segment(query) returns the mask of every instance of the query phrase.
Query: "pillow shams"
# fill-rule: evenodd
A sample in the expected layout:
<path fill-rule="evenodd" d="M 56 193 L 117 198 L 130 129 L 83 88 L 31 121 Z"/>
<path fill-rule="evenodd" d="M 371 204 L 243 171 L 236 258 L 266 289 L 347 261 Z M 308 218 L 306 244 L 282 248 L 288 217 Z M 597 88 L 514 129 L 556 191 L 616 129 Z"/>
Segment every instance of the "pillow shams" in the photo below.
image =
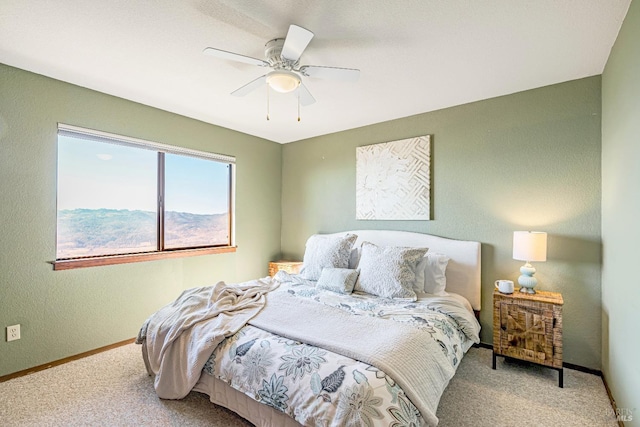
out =
<path fill-rule="evenodd" d="M 350 255 L 353 244 L 358 236 L 350 233 L 343 236 L 315 235 L 311 236 L 307 241 L 303 261 L 303 265 L 300 274 L 304 279 L 317 281 L 322 273 L 323 268 L 348 268 Z"/>
<path fill-rule="evenodd" d="M 424 248 L 390 247 L 380 247 L 367 242 L 363 242 L 358 266 L 360 270 L 360 274 L 354 290 L 360 291 L 387 298 L 401 298 L 413 300 L 417 299 L 416 294 L 413 288 L 416 278 L 416 268 L 428 249 Z"/>
<path fill-rule="evenodd" d="M 340 268 L 324 268 L 317 282 L 316 287 L 320 289 L 324 289 L 338 293 L 345 294 L 350 294 L 353 290 L 360 271 L 354 269 Z"/>
<path fill-rule="evenodd" d="M 424 292 L 425 278 L 425 268 L 427 268 L 428 258 L 427 260 L 428 252 L 424 256 L 424 257 L 419 260 L 416 266 L 415 272 L 416 276 L 412 288 L 416 293 L 420 293 Z"/>
<path fill-rule="evenodd" d="M 445 255 L 437 253 L 429 253 L 425 254 L 426 264 L 424 271 L 424 292 L 441 296 L 448 295 L 445 290 L 446 286 L 446 269 L 450 258 Z"/>

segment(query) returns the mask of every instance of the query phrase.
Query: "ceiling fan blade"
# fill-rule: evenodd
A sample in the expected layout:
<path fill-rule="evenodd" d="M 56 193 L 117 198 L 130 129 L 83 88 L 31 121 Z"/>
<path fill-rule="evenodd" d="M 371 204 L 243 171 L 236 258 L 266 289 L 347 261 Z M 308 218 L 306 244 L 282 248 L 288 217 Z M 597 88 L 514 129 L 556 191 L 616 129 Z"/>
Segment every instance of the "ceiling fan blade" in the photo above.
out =
<path fill-rule="evenodd" d="M 281 53 L 281 57 L 294 62 L 298 60 L 315 34 L 314 33 L 304 28 L 294 25 L 290 25 Z"/>
<path fill-rule="evenodd" d="M 242 97 L 255 90 L 264 84 L 266 84 L 266 75 L 257 78 L 236 90 L 231 93 L 232 96 Z"/>
<path fill-rule="evenodd" d="M 305 106 L 311 105 L 312 104 L 316 102 L 315 98 L 314 98 L 304 84 L 301 83 L 298 90 L 299 90 L 299 99 L 300 105 Z"/>
<path fill-rule="evenodd" d="M 209 47 L 208 47 L 203 50 L 203 54 L 214 56 L 222 59 L 235 61 L 253 65 L 261 66 L 265 67 L 269 66 L 269 63 L 263 60 L 239 54 L 218 49 Z"/>
<path fill-rule="evenodd" d="M 334 67 L 316 66 L 305 66 L 300 67 L 299 72 L 305 76 L 316 78 L 325 79 L 348 81 L 352 82 L 358 80 L 360 74 L 360 70 L 354 69 Z"/>

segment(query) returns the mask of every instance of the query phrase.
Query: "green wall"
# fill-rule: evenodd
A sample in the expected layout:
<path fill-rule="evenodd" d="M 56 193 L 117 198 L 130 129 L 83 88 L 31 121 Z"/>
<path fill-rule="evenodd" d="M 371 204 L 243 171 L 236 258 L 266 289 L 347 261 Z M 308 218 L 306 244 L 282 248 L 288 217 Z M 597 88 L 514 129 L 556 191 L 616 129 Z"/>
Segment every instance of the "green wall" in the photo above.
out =
<path fill-rule="evenodd" d="M 492 343 L 492 316 L 491 303 L 493 283 L 498 278 L 517 279 L 522 262 L 511 258 L 512 234 L 514 230 L 530 229 L 548 232 L 548 262 L 537 264 L 539 289 L 562 292 L 564 299 L 564 358 L 566 362 L 600 370 L 601 344 L 600 302 L 601 268 L 601 116 L 601 77 L 596 76 L 324 136 L 288 144 L 283 147 L 282 198 L 282 250 L 285 257 L 299 258 L 303 255 L 305 239 L 311 234 L 354 229 L 394 229 L 420 232 L 482 242 L 482 342 Z M 433 221 L 355 221 L 355 147 L 424 134 L 433 134 L 432 175 Z"/>
<path fill-rule="evenodd" d="M 636 1 L 631 4 L 602 76 L 602 190 L 603 273 L 602 278 L 602 369 L 619 409 L 632 410 L 633 422 L 625 421 L 626 426 L 640 426 L 640 370 L 637 365 L 640 352 L 640 334 L 638 330 L 640 315 L 640 291 L 635 266 L 638 261 L 638 250 L 637 243 L 640 239 L 640 110 L 640 4 Z"/>
<path fill-rule="evenodd" d="M 3 237 L 0 241 L 0 327 L 16 323 L 22 324 L 22 340 L 9 343 L 0 341 L 0 376 L 133 337 L 145 317 L 186 288 L 213 283 L 218 280 L 239 281 L 265 275 L 267 262 L 281 255 L 300 259 L 306 238 L 313 233 L 367 228 L 408 230 L 482 242 L 483 292 L 482 341 L 491 343 L 491 291 L 496 278 L 516 279 L 521 262 L 511 259 L 511 232 L 524 228 L 549 232 L 549 262 L 538 264 L 539 289 L 564 293 L 565 361 L 600 370 L 601 346 L 601 179 L 600 76 L 583 79 L 288 144 L 281 145 L 6 66 L 0 65 L 0 221 Z M 47 262 L 55 257 L 55 147 L 57 122 L 237 156 L 237 253 L 54 272 Z M 432 181 L 433 221 L 355 221 L 355 147 L 424 134 L 433 134 Z"/>
<path fill-rule="evenodd" d="M 0 64 L 0 272 L 0 326 L 3 332 L 7 325 L 21 324 L 22 340 L 7 343 L 4 337 L 0 340 L 0 376 L 134 337 L 145 318 L 187 288 L 212 284 L 219 280 L 240 281 L 266 275 L 268 262 L 280 253 L 281 189 L 281 145 L 10 67 Z M 55 259 L 56 189 L 56 134 L 58 122 L 169 144 L 237 156 L 236 241 L 239 249 L 233 253 L 54 272 L 47 262 Z"/>

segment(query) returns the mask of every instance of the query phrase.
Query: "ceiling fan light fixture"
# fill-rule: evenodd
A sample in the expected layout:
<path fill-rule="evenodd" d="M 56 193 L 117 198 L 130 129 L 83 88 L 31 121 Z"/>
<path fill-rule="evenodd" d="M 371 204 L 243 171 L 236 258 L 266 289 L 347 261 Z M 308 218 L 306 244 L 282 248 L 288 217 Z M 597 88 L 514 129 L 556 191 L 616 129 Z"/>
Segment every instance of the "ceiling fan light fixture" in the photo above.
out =
<path fill-rule="evenodd" d="M 293 91 L 298 88 L 301 82 L 300 78 L 296 73 L 285 70 L 277 70 L 267 74 L 266 81 L 269 86 L 276 91 L 282 93 L 288 93 Z"/>

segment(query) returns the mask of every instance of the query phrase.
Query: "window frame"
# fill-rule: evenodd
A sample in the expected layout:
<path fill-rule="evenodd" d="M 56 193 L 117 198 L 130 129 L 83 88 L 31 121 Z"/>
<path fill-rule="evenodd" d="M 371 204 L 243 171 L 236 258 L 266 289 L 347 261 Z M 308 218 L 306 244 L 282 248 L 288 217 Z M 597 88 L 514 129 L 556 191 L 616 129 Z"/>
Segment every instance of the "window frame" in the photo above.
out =
<path fill-rule="evenodd" d="M 96 266 L 110 265 L 130 263 L 213 254 L 235 252 L 237 248 L 235 241 L 235 190 L 236 158 L 231 156 L 195 150 L 94 130 L 58 123 L 57 137 L 61 135 L 99 142 L 122 145 L 142 149 L 156 151 L 158 155 L 157 184 L 157 202 L 156 206 L 157 224 L 156 236 L 157 240 L 156 250 L 122 254 L 100 255 L 57 259 L 57 218 L 56 222 L 56 259 L 50 262 L 55 270 L 63 270 Z M 167 153 L 192 157 L 229 164 L 229 198 L 228 202 L 229 210 L 229 239 L 228 244 L 164 249 L 164 215 L 165 201 L 164 197 L 165 183 L 164 157 Z M 57 181 L 58 171 L 56 166 L 56 196 L 58 191 Z M 59 212 L 56 207 L 56 219 Z"/>

